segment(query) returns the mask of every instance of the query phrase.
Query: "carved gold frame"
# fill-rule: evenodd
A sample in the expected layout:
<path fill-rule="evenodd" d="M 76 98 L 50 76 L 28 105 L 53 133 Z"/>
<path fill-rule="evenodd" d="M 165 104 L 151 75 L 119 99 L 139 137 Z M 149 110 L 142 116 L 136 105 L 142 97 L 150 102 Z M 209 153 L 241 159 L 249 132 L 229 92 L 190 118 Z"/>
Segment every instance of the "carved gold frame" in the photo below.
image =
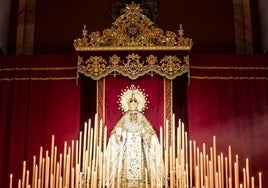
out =
<path fill-rule="evenodd" d="M 181 24 L 177 33 L 170 31 L 164 31 L 156 26 L 149 18 L 142 14 L 142 10 L 138 4 L 132 3 L 127 5 L 124 13 L 113 22 L 111 27 L 103 30 L 102 32 L 98 31 L 92 32 L 89 34 L 85 25 L 82 31 L 82 38 L 74 39 L 74 47 L 78 55 L 77 68 L 78 75 L 81 73 L 95 80 L 98 80 L 110 74 L 119 74 L 127 77 L 131 79 L 135 79 L 146 74 L 158 74 L 170 80 L 185 73 L 189 72 L 189 54 L 193 44 L 192 39 L 184 37 L 184 32 Z"/>

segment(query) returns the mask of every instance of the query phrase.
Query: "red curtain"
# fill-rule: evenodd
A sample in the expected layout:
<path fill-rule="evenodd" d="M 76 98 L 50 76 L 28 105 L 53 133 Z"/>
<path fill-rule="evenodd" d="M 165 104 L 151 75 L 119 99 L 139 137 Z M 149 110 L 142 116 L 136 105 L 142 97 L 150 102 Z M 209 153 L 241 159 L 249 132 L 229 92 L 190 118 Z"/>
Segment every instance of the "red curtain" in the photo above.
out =
<path fill-rule="evenodd" d="M 263 172 L 263 187 L 268 187 L 267 181 L 268 169 L 268 145 L 266 144 L 268 135 L 268 57 L 264 56 L 236 55 L 193 55 L 191 58 L 191 79 L 188 91 L 189 129 L 190 138 L 196 141 L 199 147 L 202 148 L 202 143 L 206 143 L 207 147 L 212 147 L 212 137 L 216 135 L 217 148 L 218 152 L 227 153 L 229 144 L 231 146 L 233 155 L 238 154 L 241 166 L 245 167 L 246 158 L 249 158 L 250 168 L 250 173 L 255 176 L 257 183 L 258 171 Z"/>
<path fill-rule="evenodd" d="M 146 76 L 139 78 L 135 80 L 131 80 L 125 77 L 121 76 L 114 77 L 110 76 L 105 79 L 105 122 L 109 131 L 111 131 L 114 126 L 123 114 L 121 109 L 119 109 L 119 105 L 117 102 L 121 93 L 121 91 L 132 85 L 132 84 L 144 91 L 144 93 L 148 95 L 147 98 L 148 100 L 147 109 L 144 110 L 144 114 L 150 122 L 156 131 L 159 132 L 160 126 L 164 126 L 164 110 L 165 106 L 164 97 L 164 78 L 157 76 L 150 77 L 152 76 Z"/>
<path fill-rule="evenodd" d="M 9 174 L 13 173 L 13 183 L 17 185 L 18 180 L 22 175 L 22 165 L 24 160 L 26 160 L 27 169 L 32 171 L 32 163 L 34 154 L 38 158 L 41 145 L 44 151 L 50 150 L 52 134 L 55 136 L 55 145 L 59 146 L 58 152 L 62 152 L 64 141 L 76 140 L 79 132 L 80 106 L 80 88 L 76 83 L 76 56 L 19 56 L 17 57 L 1 57 L 0 72 L 0 170 L 0 181 L 1 187 L 8 187 L 9 181 Z"/>
<path fill-rule="evenodd" d="M 81 82 L 76 86 L 76 56 L 20 56 L 18 57 L 0 57 L 0 64 L 0 177 L 1 187 L 8 187 L 9 174 L 14 173 L 14 179 L 21 178 L 22 164 L 23 160 L 27 160 L 27 169 L 31 169 L 31 163 L 33 155 L 39 155 L 40 145 L 46 150 L 50 149 L 51 135 L 55 134 L 55 144 L 62 150 L 63 142 L 77 139 L 81 118 L 86 116 L 83 111 L 85 107 L 90 108 L 87 112 L 92 115 L 96 105 L 95 101 L 95 81 L 89 80 L 90 86 L 84 94 Z M 212 136 L 216 135 L 218 152 L 225 152 L 230 144 L 233 154 L 238 154 L 242 166 L 247 156 L 250 161 L 250 169 L 256 178 L 257 171 L 263 171 L 263 187 L 268 187 L 266 182 L 268 171 L 268 164 L 266 160 L 268 156 L 268 145 L 266 144 L 268 135 L 267 125 L 268 119 L 268 89 L 267 56 L 247 55 L 243 56 L 235 55 L 191 55 L 190 59 L 191 69 L 191 78 L 187 96 L 181 97 L 180 84 L 187 85 L 185 81 L 174 80 L 173 87 L 177 91 L 173 93 L 173 99 L 176 98 L 173 103 L 173 108 L 182 107 L 187 118 L 187 109 L 181 100 L 188 100 L 189 133 L 190 139 L 195 140 L 199 146 L 204 142 L 208 147 L 212 145 Z M 155 87 L 149 84 L 146 88 Z M 182 90 L 184 95 L 187 90 Z"/>

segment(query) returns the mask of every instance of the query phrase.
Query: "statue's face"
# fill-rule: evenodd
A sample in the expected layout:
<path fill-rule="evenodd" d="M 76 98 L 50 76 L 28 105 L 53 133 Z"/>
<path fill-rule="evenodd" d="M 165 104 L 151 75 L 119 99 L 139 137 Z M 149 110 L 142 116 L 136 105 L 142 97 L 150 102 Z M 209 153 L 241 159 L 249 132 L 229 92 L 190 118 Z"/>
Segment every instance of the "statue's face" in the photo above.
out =
<path fill-rule="evenodd" d="M 136 121 L 137 123 L 137 112 L 131 112 L 130 115 L 130 121 L 135 123 Z"/>

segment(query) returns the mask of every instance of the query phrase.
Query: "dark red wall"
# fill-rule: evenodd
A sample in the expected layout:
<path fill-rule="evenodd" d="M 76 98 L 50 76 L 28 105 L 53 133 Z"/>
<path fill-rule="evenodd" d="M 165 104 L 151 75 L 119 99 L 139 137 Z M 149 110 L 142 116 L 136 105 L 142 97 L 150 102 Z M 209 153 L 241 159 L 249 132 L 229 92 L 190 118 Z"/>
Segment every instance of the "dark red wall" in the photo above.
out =
<path fill-rule="evenodd" d="M 216 1 L 212 0 L 203 1 L 193 0 L 182 1 L 174 0 L 158 1 L 160 14 L 156 22 L 159 27 L 165 30 L 175 31 L 179 28 L 179 24 L 182 24 L 185 31 L 185 36 L 192 38 L 194 42 L 192 53 L 235 53 L 234 23 L 233 20 L 233 0 Z M 98 30 L 102 31 L 105 28 L 110 27 L 112 20 L 110 13 L 112 2 L 105 0 L 92 1 L 84 0 L 77 1 L 73 0 L 63 1 L 56 1 L 38 0 L 36 6 L 36 14 L 35 35 L 34 54 L 74 53 L 73 44 L 73 40 L 81 36 L 81 31 L 85 23 L 90 32 Z"/>

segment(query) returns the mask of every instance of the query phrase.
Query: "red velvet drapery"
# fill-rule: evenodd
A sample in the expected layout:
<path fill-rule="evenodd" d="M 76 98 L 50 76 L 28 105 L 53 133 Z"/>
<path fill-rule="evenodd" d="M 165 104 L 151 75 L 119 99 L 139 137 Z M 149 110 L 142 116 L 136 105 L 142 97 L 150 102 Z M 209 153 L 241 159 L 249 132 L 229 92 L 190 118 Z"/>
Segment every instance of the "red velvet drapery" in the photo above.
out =
<path fill-rule="evenodd" d="M 122 110 L 119 107 L 118 100 L 120 95 L 122 91 L 133 84 L 135 87 L 139 87 L 147 96 L 148 102 L 147 107 L 144 111 L 144 114 L 150 122 L 156 131 L 159 132 L 160 126 L 164 126 L 164 122 L 165 114 L 164 116 L 165 108 L 165 101 L 164 92 L 165 88 L 164 78 L 155 75 L 154 77 L 149 76 L 145 76 L 136 80 L 131 80 L 125 77 L 120 76 L 114 77 L 109 75 L 105 80 L 104 88 L 105 96 L 103 101 L 105 122 L 107 126 L 108 132 L 110 132 L 123 114 Z M 171 95 L 170 94 L 168 99 L 165 100 L 170 100 Z"/>
<path fill-rule="evenodd" d="M 222 152 L 226 155 L 229 144 L 232 149 L 233 156 L 238 154 L 241 167 L 245 167 L 246 159 L 249 158 L 250 168 L 250 173 L 255 176 L 256 182 L 258 182 L 258 171 L 263 172 L 263 187 L 268 187 L 267 181 L 268 173 L 268 164 L 267 160 L 268 154 L 268 145 L 266 144 L 268 135 L 268 56 L 235 55 L 193 55 L 191 58 L 191 83 L 188 89 L 189 132 L 191 140 L 196 140 L 199 147 L 202 148 L 202 143 L 206 143 L 207 147 L 212 147 L 212 137 L 216 135 L 217 148 L 218 152 Z"/>
<path fill-rule="evenodd" d="M 70 141 L 78 136 L 80 117 L 82 113 L 80 106 L 96 105 L 90 103 L 91 97 L 87 98 L 88 104 L 79 104 L 84 95 L 80 91 L 81 84 L 76 85 L 75 79 L 76 75 L 76 56 L 54 56 L 34 56 L 0 57 L 0 64 L 0 182 L 1 187 L 8 187 L 9 173 L 14 173 L 14 179 L 21 177 L 22 164 L 23 160 L 31 161 L 34 154 L 38 154 L 40 145 L 49 150 L 50 146 L 51 135 L 55 133 L 55 141 L 60 151 L 63 141 Z M 242 56 L 236 55 L 190 55 L 191 79 L 188 88 L 188 96 L 182 96 L 188 103 L 189 137 L 200 145 L 205 142 L 207 146 L 212 144 L 212 135 L 217 137 L 218 151 L 225 151 L 230 144 L 234 155 L 238 153 L 241 164 L 245 161 L 245 157 L 249 157 L 251 173 L 263 172 L 263 187 L 268 187 L 266 182 L 268 171 L 267 153 L 268 148 L 266 142 L 268 135 L 267 125 L 268 103 L 268 89 L 267 56 L 249 55 Z M 174 85 L 177 91 L 172 96 L 178 100 L 173 104 L 175 109 L 179 104 L 185 109 L 185 105 L 181 105 L 178 101 L 180 93 L 176 79 Z M 93 92 L 94 83 L 88 92 Z"/>
<path fill-rule="evenodd" d="M 18 179 L 22 177 L 22 165 L 24 160 L 26 160 L 27 170 L 32 171 L 32 163 L 34 154 L 38 158 L 40 148 L 42 145 L 44 154 L 46 150 L 50 151 L 50 148 L 52 135 L 55 135 L 55 143 L 58 147 L 58 151 L 62 153 L 64 141 L 69 141 L 77 139 L 79 130 L 80 106 L 80 88 L 76 83 L 76 73 L 75 56 L 20 56 L 16 57 L 1 57 L 0 70 L 0 165 L 0 187 L 8 187 L 9 179 L 9 174 L 13 173 L 13 183 L 17 186 Z"/>

